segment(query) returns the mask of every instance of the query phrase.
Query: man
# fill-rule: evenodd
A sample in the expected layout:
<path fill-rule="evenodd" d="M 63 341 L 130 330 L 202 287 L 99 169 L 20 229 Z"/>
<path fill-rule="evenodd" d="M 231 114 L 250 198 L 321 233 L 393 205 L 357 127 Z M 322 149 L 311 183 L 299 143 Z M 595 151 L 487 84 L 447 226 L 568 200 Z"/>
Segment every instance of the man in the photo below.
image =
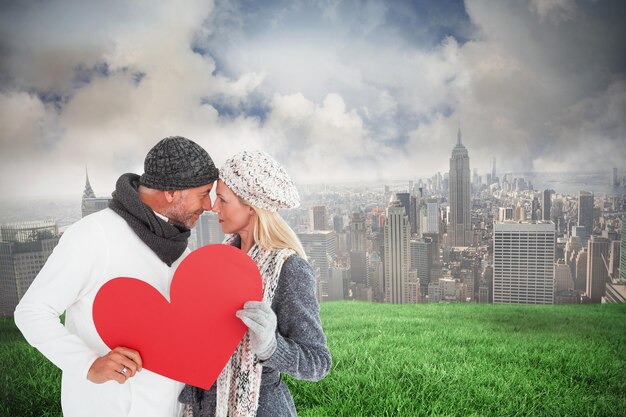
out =
<path fill-rule="evenodd" d="M 15 321 L 27 340 L 62 370 L 62 409 L 65 417 L 106 417 L 129 416 L 173 417 L 179 415 L 180 407 L 177 400 L 182 384 L 141 368 L 141 358 L 137 351 L 121 346 L 110 350 L 99 337 L 92 319 L 92 305 L 99 288 L 109 280 L 118 277 L 133 277 L 149 283 L 169 299 L 169 288 L 175 269 L 189 252 L 187 241 L 190 231 L 203 211 L 211 209 L 210 191 L 219 173 L 206 151 L 194 142 L 182 137 L 169 137 L 162 140 L 150 150 L 145 160 L 143 175 L 125 174 L 118 179 L 109 208 L 86 217 L 69 227 L 37 277 L 16 308 Z M 65 311 L 65 327 L 60 323 L 59 316 Z"/>

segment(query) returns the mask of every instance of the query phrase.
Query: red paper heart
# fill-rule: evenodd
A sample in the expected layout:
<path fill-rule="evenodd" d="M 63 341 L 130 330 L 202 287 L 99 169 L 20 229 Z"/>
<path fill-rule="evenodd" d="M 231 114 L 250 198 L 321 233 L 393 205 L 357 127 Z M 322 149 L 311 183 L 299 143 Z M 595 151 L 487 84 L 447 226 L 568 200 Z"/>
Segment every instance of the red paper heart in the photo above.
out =
<path fill-rule="evenodd" d="M 135 349 L 140 353 L 144 368 L 172 379 L 206 389 L 212 386 L 247 330 L 246 326 L 235 314 L 247 300 L 262 300 L 262 282 L 258 269 L 252 259 L 239 249 L 226 245 L 209 245 L 192 252 L 181 263 L 175 272 L 171 285 L 169 302 L 153 287 L 140 279 L 120 277 L 110 280 L 99 289 L 93 304 L 93 318 L 98 333 L 107 346 L 112 349 L 119 346 Z"/>

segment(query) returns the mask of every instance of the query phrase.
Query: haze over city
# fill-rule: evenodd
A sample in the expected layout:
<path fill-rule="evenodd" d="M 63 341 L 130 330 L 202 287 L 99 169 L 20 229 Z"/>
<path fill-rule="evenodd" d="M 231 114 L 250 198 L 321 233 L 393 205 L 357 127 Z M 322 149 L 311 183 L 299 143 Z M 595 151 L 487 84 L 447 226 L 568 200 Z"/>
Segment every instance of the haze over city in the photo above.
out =
<path fill-rule="evenodd" d="M 562 0 L 500 1 L 469 0 L 429 2 L 291 1 L 191 1 L 166 3 L 69 1 L 3 3 L 1 7 L 0 186 L 3 196 L 19 197 L 79 194 L 83 187 L 85 165 L 98 195 L 109 193 L 122 172 L 141 172 L 143 159 L 148 149 L 164 136 L 183 134 L 207 148 L 218 165 L 241 149 L 263 149 L 277 157 L 298 183 L 377 181 L 424 177 L 446 172 L 459 125 L 471 159 L 471 169 L 489 173 L 492 156 L 498 160 L 498 172 L 556 172 L 607 171 L 609 167 L 626 168 L 625 124 L 626 96 L 626 7 L 623 2 Z"/>

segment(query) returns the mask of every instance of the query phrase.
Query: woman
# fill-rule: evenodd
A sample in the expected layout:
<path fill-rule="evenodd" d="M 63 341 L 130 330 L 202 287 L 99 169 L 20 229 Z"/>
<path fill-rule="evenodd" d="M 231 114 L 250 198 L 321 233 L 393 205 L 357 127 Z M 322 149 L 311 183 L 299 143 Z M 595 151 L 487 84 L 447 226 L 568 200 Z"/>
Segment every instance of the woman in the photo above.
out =
<path fill-rule="evenodd" d="M 297 379 L 318 381 L 328 373 L 331 365 L 331 358 L 320 322 L 319 307 L 315 295 L 315 277 L 312 269 L 305 259 L 305 253 L 296 235 L 276 211 L 281 208 L 291 208 L 299 206 L 299 198 L 296 188 L 284 169 L 265 152 L 243 152 L 229 159 L 221 169 L 216 191 L 217 197 L 212 209 L 218 216 L 224 233 L 233 235 L 225 242 L 243 250 L 257 263 L 263 279 L 263 302 L 249 301 L 237 315 L 249 329 L 212 388 L 206 391 L 187 385 L 178 399 L 186 405 L 186 412 L 196 417 L 212 416 L 223 417 L 276 417 L 297 415 L 291 394 L 279 374 L 286 373 Z"/>

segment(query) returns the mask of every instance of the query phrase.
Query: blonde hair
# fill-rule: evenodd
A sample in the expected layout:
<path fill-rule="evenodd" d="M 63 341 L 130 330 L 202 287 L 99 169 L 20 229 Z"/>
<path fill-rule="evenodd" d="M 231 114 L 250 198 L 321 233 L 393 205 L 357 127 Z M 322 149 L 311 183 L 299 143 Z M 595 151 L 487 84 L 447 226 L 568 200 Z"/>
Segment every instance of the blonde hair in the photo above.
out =
<path fill-rule="evenodd" d="M 250 205 L 256 213 L 256 222 L 254 230 L 254 240 L 262 249 L 281 249 L 288 248 L 294 250 L 301 258 L 306 259 L 306 255 L 302 245 L 296 234 L 279 214 L 257 207 Z"/>

